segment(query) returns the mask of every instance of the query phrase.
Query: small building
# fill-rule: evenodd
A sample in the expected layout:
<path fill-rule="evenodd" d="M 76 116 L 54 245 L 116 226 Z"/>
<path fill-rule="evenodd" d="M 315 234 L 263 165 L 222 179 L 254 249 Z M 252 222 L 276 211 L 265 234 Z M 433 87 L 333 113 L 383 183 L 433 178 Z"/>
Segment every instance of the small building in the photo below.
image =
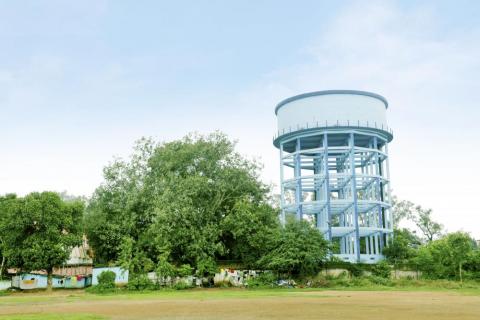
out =
<path fill-rule="evenodd" d="M 9 289 L 11 286 L 11 281 L 7 280 L 0 280 L 0 291 Z"/>
<path fill-rule="evenodd" d="M 92 274 L 93 266 L 93 260 L 89 254 L 90 250 L 86 237 L 84 235 L 82 245 L 73 248 L 68 259 L 65 264 L 59 267 L 53 269 L 53 274 L 61 276 L 87 276 Z"/>
<path fill-rule="evenodd" d="M 42 289 L 47 289 L 48 276 L 44 273 L 30 272 L 32 273 L 23 273 L 13 276 L 11 282 L 11 287 L 18 288 L 23 290 Z M 54 275 L 52 279 L 52 284 L 53 288 L 69 288 L 67 289 L 83 288 L 91 285 L 91 276 L 84 276 L 80 275 L 74 276 L 68 276 L 66 277 L 62 276 Z"/>
<path fill-rule="evenodd" d="M 93 261 L 89 254 L 89 249 L 86 237 L 83 237 L 83 245 L 73 248 L 68 259 L 65 264 L 59 267 L 53 268 L 53 275 L 52 284 L 53 288 L 83 288 L 91 285 L 91 277 L 93 269 Z M 32 271 L 27 273 L 23 273 L 19 270 L 15 268 L 8 269 L 8 273 L 13 274 L 11 285 L 12 287 L 24 290 L 39 289 L 47 288 L 47 272 L 43 270 Z"/>

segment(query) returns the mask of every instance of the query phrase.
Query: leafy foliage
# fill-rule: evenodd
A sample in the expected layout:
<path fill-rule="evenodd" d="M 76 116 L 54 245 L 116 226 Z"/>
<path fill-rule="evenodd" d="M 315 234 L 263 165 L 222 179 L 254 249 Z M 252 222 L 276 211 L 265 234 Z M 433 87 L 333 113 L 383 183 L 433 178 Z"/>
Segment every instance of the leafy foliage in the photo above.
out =
<path fill-rule="evenodd" d="M 137 142 L 134 148 L 134 152 L 129 162 L 117 159 L 104 169 L 104 182 L 96 190 L 90 201 L 85 218 L 86 230 L 90 245 L 94 250 L 95 262 L 105 264 L 119 260 L 122 254 L 122 265 L 127 265 L 129 269 L 134 267 L 129 260 L 139 252 L 151 250 L 148 237 L 145 231 L 151 224 L 153 214 L 149 198 L 143 195 L 145 177 L 148 171 L 148 160 L 151 156 L 156 145 L 150 139 L 142 139 Z"/>
<path fill-rule="evenodd" d="M 154 283 L 150 280 L 146 274 L 141 274 L 133 276 L 129 279 L 127 287 L 129 291 L 130 290 L 138 291 L 145 290 L 154 289 L 156 288 Z"/>
<path fill-rule="evenodd" d="M 32 193 L 22 198 L 11 196 L 0 200 L 0 211 L 4 217 L 2 227 L 3 254 L 8 260 L 8 265 L 18 268 L 24 271 L 41 270 L 46 270 L 49 276 L 49 289 L 51 289 L 51 276 L 54 267 L 62 265 L 68 258 L 72 248 L 82 243 L 82 227 L 83 203 L 79 201 L 66 202 L 61 199 L 58 194 L 51 192 Z"/>
<path fill-rule="evenodd" d="M 250 288 L 265 288 L 272 287 L 276 286 L 276 281 L 277 279 L 275 275 L 271 272 L 264 272 L 255 277 L 250 278 L 247 282 L 247 287 Z"/>
<path fill-rule="evenodd" d="M 372 268 L 372 273 L 373 275 L 381 278 L 388 279 L 391 277 L 391 268 L 388 262 L 384 261 L 380 261 L 379 263 L 375 264 Z"/>
<path fill-rule="evenodd" d="M 469 277 L 476 280 L 480 280 L 480 251 L 478 247 L 477 247 L 473 250 L 475 251 L 470 252 L 469 256 L 467 260 L 464 264 L 463 266 Z"/>
<path fill-rule="evenodd" d="M 235 260 L 241 261 L 244 266 L 248 268 L 253 268 L 257 267 L 257 261 L 263 256 L 269 252 L 271 248 L 275 247 L 279 233 L 278 214 L 271 206 L 265 203 L 259 205 L 253 204 L 246 199 L 240 199 L 235 205 L 229 215 L 225 217 L 222 224 L 223 236 L 230 253 L 230 257 Z"/>
<path fill-rule="evenodd" d="M 288 221 L 284 229 L 280 230 L 273 241 L 273 246 L 260 260 L 258 264 L 266 269 L 293 276 L 302 276 L 315 275 L 319 270 L 322 263 L 326 258 L 329 246 L 321 233 L 307 221 L 297 221 L 292 219 Z"/>
<path fill-rule="evenodd" d="M 441 278 L 450 279 L 455 278 L 462 280 L 463 265 L 468 263 L 469 259 L 473 256 L 474 248 L 474 242 L 467 233 L 458 232 L 454 233 L 451 233 L 441 239 L 431 242 L 425 246 L 421 247 L 418 252 L 418 256 L 414 260 L 427 277 L 434 278 Z"/>
<path fill-rule="evenodd" d="M 97 289 L 102 290 L 111 290 L 115 288 L 115 280 L 116 276 L 115 272 L 108 270 L 107 270 L 100 273 L 97 278 L 98 282 Z"/>
<path fill-rule="evenodd" d="M 401 263 L 407 263 L 416 256 L 416 249 L 421 245 L 421 241 L 417 236 L 407 229 L 394 229 L 394 237 L 392 241 L 384 248 L 383 253 L 388 260 L 389 261 L 394 264 Z"/>
<path fill-rule="evenodd" d="M 253 248 L 259 248 L 264 229 L 277 224 L 275 211 L 266 204 L 268 189 L 258 179 L 258 164 L 243 158 L 234 151 L 234 145 L 223 134 L 215 133 L 207 136 L 188 136 L 180 140 L 159 144 L 147 139 L 138 142 L 130 161 L 117 160 L 103 170 L 105 181 L 96 191 L 88 208 L 86 223 L 90 244 L 94 250 L 96 263 L 117 262 L 131 271 L 137 273 L 155 270 L 165 273 L 168 266 L 190 265 L 201 275 L 211 274 L 217 270 L 216 259 L 245 259 L 253 263 L 259 256 Z M 234 228 L 231 222 L 234 215 L 241 216 L 244 225 Z"/>
<path fill-rule="evenodd" d="M 420 230 L 427 241 L 430 242 L 437 238 L 441 236 L 443 231 L 443 225 L 433 220 L 432 215 L 432 209 L 426 209 L 409 201 L 404 200 L 400 201 L 395 197 L 393 203 L 393 209 L 394 223 L 398 228 L 398 224 L 402 219 L 407 219 L 413 222 L 419 230 Z"/>
<path fill-rule="evenodd" d="M 364 274 L 364 270 L 361 265 L 354 263 L 348 263 L 347 265 L 347 269 L 352 277 L 360 277 Z"/>
<path fill-rule="evenodd" d="M 8 251 L 7 242 L 7 238 L 9 230 L 8 229 L 8 214 L 11 209 L 12 203 L 16 203 L 16 195 L 11 194 L 4 196 L 0 196 L 0 261 L 0 280 L 2 279 L 3 273 L 6 267 L 7 263 L 7 249 Z"/>

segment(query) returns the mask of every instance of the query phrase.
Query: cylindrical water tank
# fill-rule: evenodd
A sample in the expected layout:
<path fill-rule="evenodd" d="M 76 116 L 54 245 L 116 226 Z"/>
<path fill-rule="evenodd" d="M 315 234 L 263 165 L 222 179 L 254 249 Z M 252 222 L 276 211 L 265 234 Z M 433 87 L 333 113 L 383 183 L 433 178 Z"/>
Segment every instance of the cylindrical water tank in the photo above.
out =
<path fill-rule="evenodd" d="M 344 261 L 370 263 L 378 261 L 383 258 L 382 251 L 387 241 L 391 239 L 393 231 L 393 221 L 390 209 L 390 187 L 388 157 L 388 144 L 394 137 L 386 122 L 387 100 L 381 96 L 370 92 L 350 90 L 330 90 L 302 94 L 287 99 L 279 103 L 275 110 L 278 122 L 278 130 L 273 144 L 280 149 L 281 169 L 281 191 L 282 223 L 290 212 L 298 219 L 310 219 L 329 241 L 334 242 L 335 254 Z"/>

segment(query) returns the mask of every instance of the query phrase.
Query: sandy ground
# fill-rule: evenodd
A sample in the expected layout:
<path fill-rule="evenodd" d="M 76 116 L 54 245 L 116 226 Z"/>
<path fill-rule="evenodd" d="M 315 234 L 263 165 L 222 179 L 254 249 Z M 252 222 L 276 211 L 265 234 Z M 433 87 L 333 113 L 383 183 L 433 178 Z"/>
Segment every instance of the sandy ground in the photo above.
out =
<path fill-rule="evenodd" d="M 9 302 L 0 304 L 0 315 L 51 313 L 87 313 L 105 316 L 109 319 L 290 319 L 370 319 L 405 319 L 409 320 L 422 319 L 476 319 L 480 319 L 480 295 L 463 295 L 458 293 L 441 291 L 437 292 L 372 291 L 317 291 L 315 292 L 295 292 L 291 295 L 259 297 L 231 297 L 224 299 L 216 297 L 211 299 L 195 298 L 170 298 L 150 296 L 139 299 L 115 299 L 115 297 L 100 300 L 87 298 L 69 301 L 55 299 L 26 303 Z"/>

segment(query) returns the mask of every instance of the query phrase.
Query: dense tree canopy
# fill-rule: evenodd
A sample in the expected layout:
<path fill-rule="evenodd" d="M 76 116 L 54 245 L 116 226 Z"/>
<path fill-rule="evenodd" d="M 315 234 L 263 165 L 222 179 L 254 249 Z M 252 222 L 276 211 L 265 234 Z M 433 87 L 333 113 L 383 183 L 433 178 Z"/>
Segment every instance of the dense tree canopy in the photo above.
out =
<path fill-rule="evenodd" d="M 265 203 L 257 206 L 244 199 L 237 202 L 231 212 L 222 222 L 223 238 L 230 251 L 229 258 L 236 260 L 241 261 L 245 267 L 254 268 L 259 267 L 258 262 L 261 257 L 270 252 L 277 244 L 279 235 L 280 227 L 278 223 L 278 213 L 271 206 Z"/>
<path fill-rule="evenodd" d="M 0 196 L 0 260 L 1 258 L 0 265 L 0 279 L 2 278 L 6 266 L 7 258 L 6 256 L 7 252 L 7 239 L 8 233 L 7 226 L 8 216 L 7 214 L 12 203 L 16 202 L 16 195 L 11 194 L 4 196 Z"/>
<path fill-rule="evenodd" d="M 395 264 L 403 264 L 413 266 L 423 272 L 424 276 L 430 278 L 453 279 L 463 280 L 465 274 L 470 278 L 480 278 L 480 251 L 476 245 L 475 241 L 466 233 L 462 232 L 457 232 L 444 234 L 442 225 L 432 219 L 432 210 L 423 208 L 409 201 L 399 201 L 395 199 L 393 208 L 397 227 L 400 220 L 408 220 L 414 224 L 422 236 L 418 238 L 414 231 L 406 229 L 395 229 L 393 241 L 389 242 L 383 252 L 389 261 Z"/>
<path fill-rule="evenodd" d="M 461 232 L 454 232 L 456 233 L 451 233 L 440 239 L 429 243 L 419 249 L 417 257 L 414 260 L 417 265 L 423 270 L 426 276 L 433 278 L 456 278 L 462 281 L 463 277 L 464 265 L 470 261 L 473 256 L 475 248 L 475 242 L 468 234 Z"/>
<path fill-rule="evenodd" d="M 296 276 L 302 276 L 315 275 L 320 269 L 322 262 L 326 260 L 329 247 L 327 242 L 319 231 L 312 224 L 307 221 L 297 221 L 292 219 L 288 221 L 284 229 L 280 231 L 278 236 L 273 238 L 275 240 L 270 248 L 269 252 L 260 259 L 259 263 L 262 267 L 285 274 Z"/>
<path fill-rule="evenodd" d="M 0 211 L 3 218 L 2 229 L 0 233 L 2 235 L 3 253 L 8 265 L 18 268 L 24 271 L 45 270 L 48 274 L 48 286 L 51 290 L 51 279 L 53 268 L 66 262 L 73 247 L 81 244 L 82 236 L 82 227 L 83 203 L 77 201 L 71 202 L 64 202 L 57 193 L 51 192 L 32 193 L 20 199 L 14 196 L 8 196 L 1 199 L 0 204 Z"/>
<path fill-rule="evenodd" d="M 208 273 L 214 271 L 217 259 L 243 259 L 252 264 L 258 257 L 259 251 L 250 248 L 259 248 L 268 233 L 267 228 L 278 228 L 277 214 L 267 203 L 268 188 L 258 179 L 259 165 L 242 157 L 234 151 L 234 145 L 222 134 L 217 133 L 207 136 L 188 136 L 180 140 L 156 145 L 152 140 L 140 140 L 130 161 L 117 160 L 104 169 L 105 181 L 96 191 L 90 203 L 86 217 L 88 237 L 95 253 L 95 260 L 102 263 L 119 262 L 137 272 L 155 269 L 158 263 L 166 260 L 176 265 L 189 264 L 200 273 Z"/>
<path fill-rule="evenodd" d="M 407 263 L 416 256 L 417 249 L 421 246 L 421 240 L 413 233 L 409 230 L 404 228 L 405 229 L 394 229 L 394 235 L 393 240 L 384 248 L 383 253 L 387 259 L 391 262 L 395 264 L 402 263 Z"/>

